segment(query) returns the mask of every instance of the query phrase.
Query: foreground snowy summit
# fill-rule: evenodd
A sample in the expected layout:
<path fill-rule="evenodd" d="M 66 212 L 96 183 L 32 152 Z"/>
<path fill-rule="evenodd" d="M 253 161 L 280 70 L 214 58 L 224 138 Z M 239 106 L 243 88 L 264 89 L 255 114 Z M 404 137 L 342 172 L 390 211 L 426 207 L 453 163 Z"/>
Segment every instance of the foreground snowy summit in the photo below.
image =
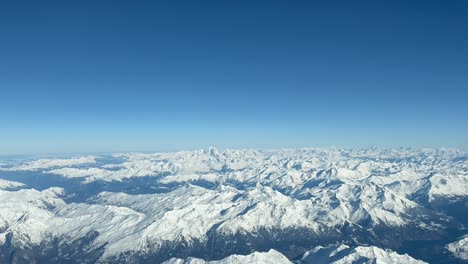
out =
<path fill-rule="evenodd" d="M 136 153 L 122 153 L 113 155 L 65 157 L 25 160 L 4 160 L 0 170 L 0 263 L 93 263 L 160 263 L 166 261 L 202 261 L 266 258 L 270 255 L 283 256 L 283 260 L 299 262 L 328 253 L 329 261 L 375 259 L 381 262 L 400 256 L 398 261 L 420 259 L 430 263 L 445 261 L 464 263 L 463 237 L 466 233 L 468 209 L 468 154 L 454 149 L 308 149 L 267 151 L 253 150 L 219 150 L 211 148 L 206 150 L 148 154 Z M 339 247 L 333 250 L 326 245 L 354 245 L 349 248 Z"/>
<path fill-rule="evenodd" d="M 278 252 L 274 250 L 270 250 L 269 252 L 262 252 L 264 253 L 257 252 L 247 255 L 233 255 L 225 258 L 221 260 L 211 261 L 205 261 L 201 259 L 196 258 L 178 259 L 173 258 L 163 263 L 164 264 L 255 264 L 259 263 L 268 264 L 292 264 L 285 256 Z"/>
<path fill-rule="evenodd" d="M 461 259 L 468 261 L 468 235 L 466 236 L 465 236 L 459 240 L 449 244 L 447 247 L 449 251 L 453 253 L 455 256 Z"/>
<path fill-rule="evenodd" d="M 334 245 L 333 246 L 323 247 L 320 246 L 306 252 L 299 263 L 308 264 L 322 264 L 331 263 L 336 264 L 359 263 L 397 264 L 422 264 L 427 262 L 414 259 L 406 254 L 402 255 L 396 253 L 390 250 L 384 250 L 374 246 L 367 247 L 363 246 L 359 246 L 355 248 L 352 248 L 346 245 L 342 245 L 338 246 Z"/>
<path fill-rule="evenodd" d="M 248 264 L 256 264 L 260 263 L 267 264 L 290 264 L 294 263 L 301 264 L 337 264 L 360 263 L 393 264 L 424 264 L 425 262 L 412 258 L 407 255 L 401 255 L 389 250 L 385 250 L 375 247 L 363 247 L 351 248 L 345 245 L 336 246 L 336 245 L 325 247 L 318 247 L 306 252 L 300 260 L 295 261 L 291 261 L 283 255 L 275 250 L 271 250 L 267 252 L 257 252 L 247 255 L 233 255 L 221 260 L 211 261 L 206 261 L 196 258 L 178 259 L 174 258 L 162 263 L 165 264 Z"/>

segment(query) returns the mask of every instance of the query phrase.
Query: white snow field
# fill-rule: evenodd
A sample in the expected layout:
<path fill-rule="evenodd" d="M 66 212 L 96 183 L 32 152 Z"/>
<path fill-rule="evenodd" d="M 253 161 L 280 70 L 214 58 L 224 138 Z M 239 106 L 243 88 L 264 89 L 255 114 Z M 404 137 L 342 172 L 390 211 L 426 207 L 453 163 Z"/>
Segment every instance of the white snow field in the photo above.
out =
<path fill-rule="evenodd" d="M 81 156 L 73 158 L 26 160 L 15 165 L 0 167 L 0 263 L 64 263 L 68 261 L 82 263 L 161 263 L 307 263 L 422 263 L 418 258 L 430 263 L 452 257 L 461 263 L 467 259 L 465 235 L 468 189 L 468 153 L 453 149 L 359 149 L 345 148 L 262 150 L 219 150 L 211 148 L 205 150 L 150 154 L 136 153 L 122 153 L 109 156 Z M 426 246 L 434 255 L 421 255 L 412 241 Z M 433 241 L 448 241 L 442 246 Z"/>

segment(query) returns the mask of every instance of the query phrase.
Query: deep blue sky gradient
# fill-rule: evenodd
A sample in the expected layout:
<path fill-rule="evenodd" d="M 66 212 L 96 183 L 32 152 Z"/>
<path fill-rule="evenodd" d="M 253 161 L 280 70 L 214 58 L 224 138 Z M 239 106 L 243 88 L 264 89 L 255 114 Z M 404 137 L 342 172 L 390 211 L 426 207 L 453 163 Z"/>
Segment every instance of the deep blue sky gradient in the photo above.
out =
<path fill-rule="evenodd" d="M 450 146 L 468 150 L 468 1 L 23 1 L 3 1 L 0 5 L 0 154 L 100 151 L 147 151 L 190 149 L 211 146 L 236 148 L 245 147 L 267 148 L 321 146 L 396 146 L 433 147 Z"/>

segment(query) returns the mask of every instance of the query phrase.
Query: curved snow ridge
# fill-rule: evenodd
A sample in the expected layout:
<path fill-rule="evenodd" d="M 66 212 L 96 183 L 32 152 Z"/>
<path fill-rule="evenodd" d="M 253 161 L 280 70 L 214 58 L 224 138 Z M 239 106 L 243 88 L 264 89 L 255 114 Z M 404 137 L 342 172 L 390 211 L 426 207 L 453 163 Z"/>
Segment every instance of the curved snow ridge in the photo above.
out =
<path fill-rule="evenodd" d="M 360 263 L 390 264 L 422 264 L 427 262 L 415 259 L 406 254 L 402 255 L 387 249 L 386 250 L 373 246 L 360 246 L 353 248 L 346 245 L 330 245 L 332 246 L 323 247 L 319 246 L 305 253 L 299 263 L 306 264 L 326 264 L 330 263 L 337 264 Z"/>
<path fill-rule="evenodd" d="M 22 164 L 8 169 L 12 171 L 27 171 L 31 170 L 32 171 L 42 169 L 47 169 L 79 165 L 96 163 L 96 156 L 83 156 L 79 157 L 64 159 L 40 159 L 26 162 Z"/>
<path fill-rule="evenodd" d="M 292 262 L 276 250 L 272 249 L 267 252 L 255 252 L 251 254 L 247 255 L 232 255 L 221 260 L 211 261 L 205 261 L 201 259 L 196 258 L 178 259 L 174 258 L 162 263 L 165 264 L 260 264 L 258 263 L 267 264 L 291 264 Z"/>
<path fill-rule="evenodd" d="M 464 237 L 457 241 L 449 244 L 447 245 L 447 249 L 456 257 L 464 260 L 468 260 L 468 235 L 465 235 Z"/>
<path fill-rule="evenodd" d="M 0 179 L 0 190 L 4 190 L 20 188 L 25 186 L 24 184 L 17 182 L 11 181 Z"/>

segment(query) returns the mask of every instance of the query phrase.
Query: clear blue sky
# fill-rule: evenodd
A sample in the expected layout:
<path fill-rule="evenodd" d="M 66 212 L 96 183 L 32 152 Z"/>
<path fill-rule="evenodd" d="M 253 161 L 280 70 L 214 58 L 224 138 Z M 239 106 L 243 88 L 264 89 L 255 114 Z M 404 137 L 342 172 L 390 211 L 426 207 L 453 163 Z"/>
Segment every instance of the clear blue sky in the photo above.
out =
<path fill-rule="evenodd" d="M 468 1 L 147 1 L 3 1 L 0 6 L 0 154 L 100 151 L 140 151 L 188 149 L 211 146 L 236 148 L 243 147 L 269 148 L 319 146 L 396 146 L 429 147 L 450 146 L 468 150 Z"/>

